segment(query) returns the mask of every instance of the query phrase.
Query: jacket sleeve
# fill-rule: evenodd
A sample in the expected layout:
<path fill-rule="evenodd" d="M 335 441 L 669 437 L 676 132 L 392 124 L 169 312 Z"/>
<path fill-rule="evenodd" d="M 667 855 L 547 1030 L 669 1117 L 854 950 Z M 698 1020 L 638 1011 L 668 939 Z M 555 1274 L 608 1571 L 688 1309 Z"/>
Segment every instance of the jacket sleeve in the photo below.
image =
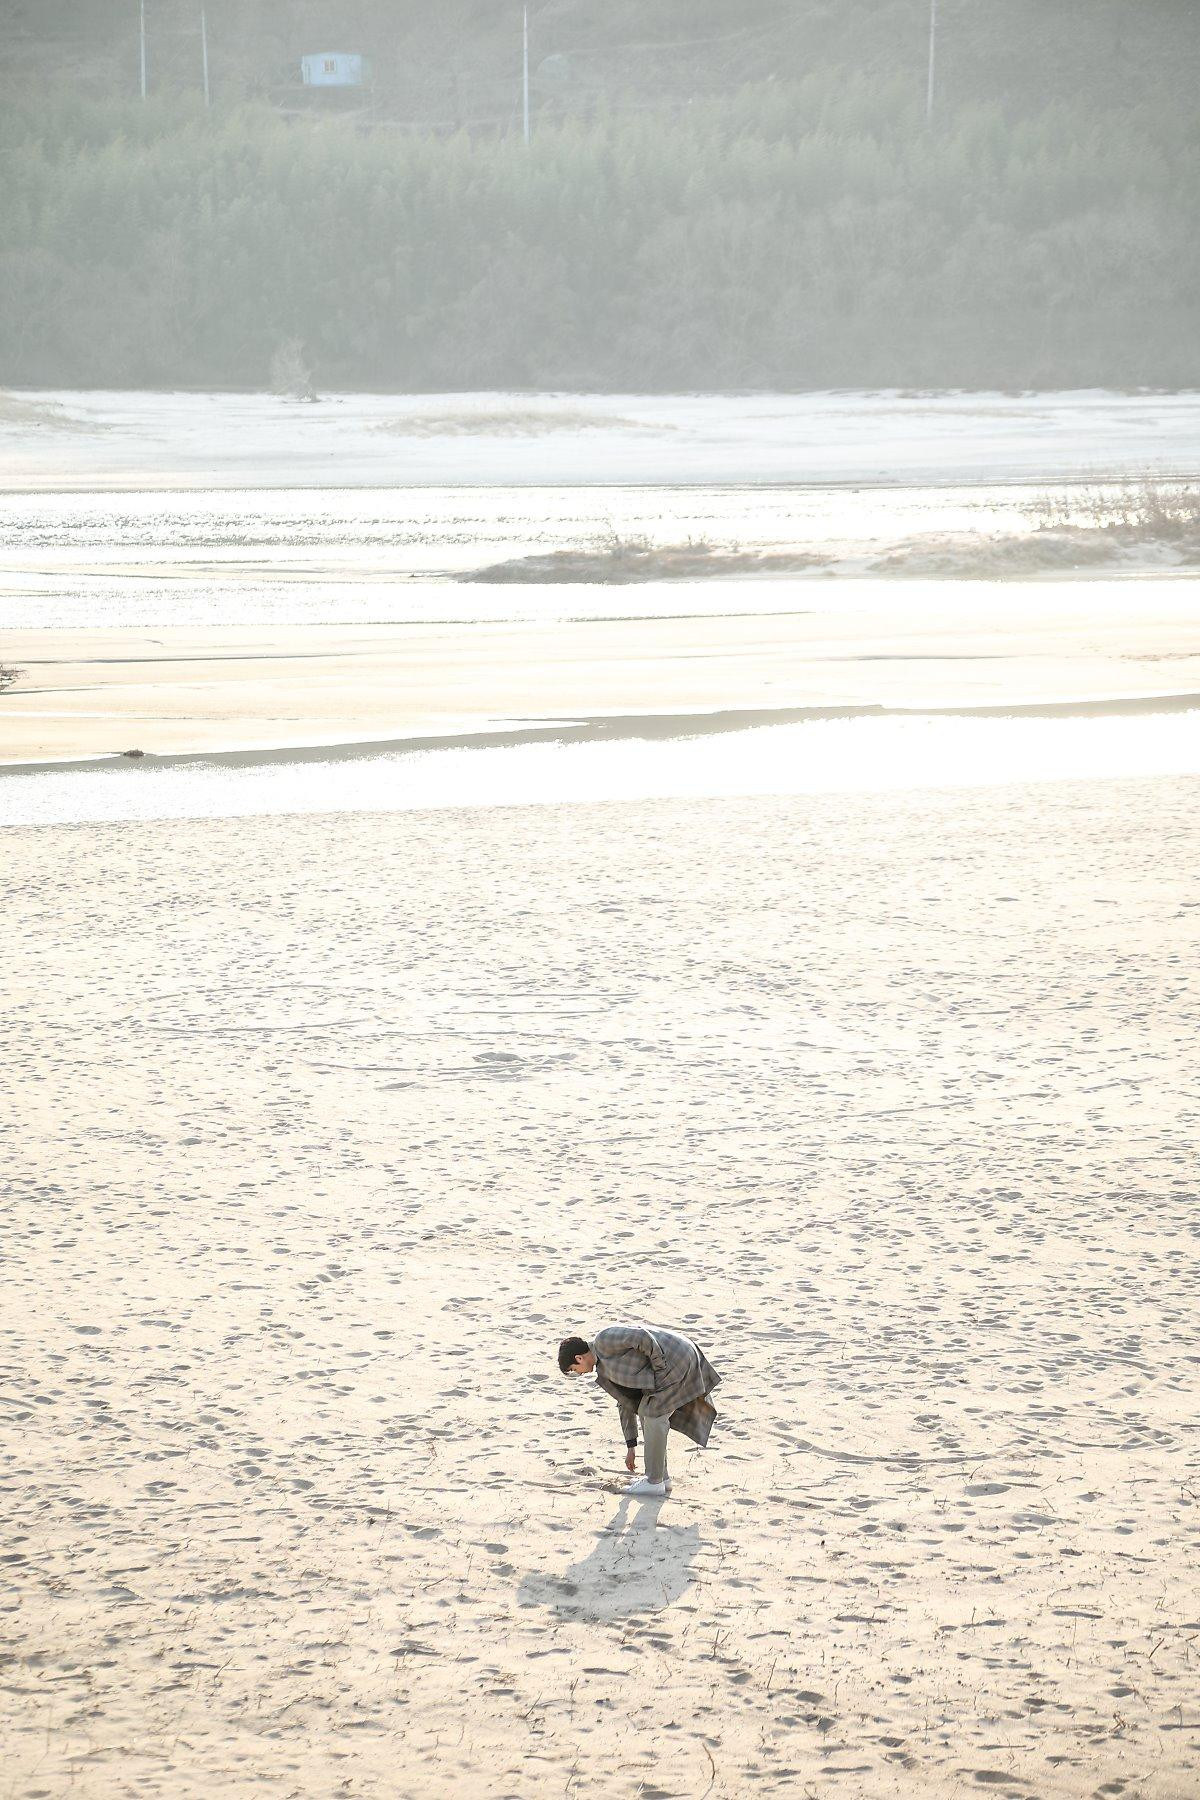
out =
<path fill-rule="evenodd" d="M 619 1398 L 617 1402 L 622 1430 L 626 1445 L 631 1448 L 636 1446 L 638 1436 L 637 1425 L 637 1411 L 630 1400 Z"/>

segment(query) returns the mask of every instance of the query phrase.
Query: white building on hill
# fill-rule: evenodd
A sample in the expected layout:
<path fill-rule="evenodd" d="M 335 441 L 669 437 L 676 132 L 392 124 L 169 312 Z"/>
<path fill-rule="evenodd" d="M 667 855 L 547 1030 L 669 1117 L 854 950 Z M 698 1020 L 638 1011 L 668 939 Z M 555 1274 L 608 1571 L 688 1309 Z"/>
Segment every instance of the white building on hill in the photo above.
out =
<path fill-rule="evenodd" d="M 356 53 L 327 53 L 304 55 L 301 60 L 302 79 L 304 86 L 346 88 L 361 88 L 368 80 L 369 70 L 365 57 Z"/>

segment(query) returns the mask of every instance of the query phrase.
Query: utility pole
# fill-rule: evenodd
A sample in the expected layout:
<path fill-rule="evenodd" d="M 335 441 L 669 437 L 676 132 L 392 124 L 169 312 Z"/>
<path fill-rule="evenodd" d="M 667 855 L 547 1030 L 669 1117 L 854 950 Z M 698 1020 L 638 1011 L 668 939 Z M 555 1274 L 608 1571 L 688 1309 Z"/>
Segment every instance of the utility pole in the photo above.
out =
<path fill-rule="evenodd" d="M 147 66 L 145 12 L 145 0 L 139 0 L 140 50 L 140 90 L 142 102 L 147 99 Z"/>
<path fill-rule="evenodd" d="M 527 147 L 531 139 L 530 116 L 529 40 L 529 21 L 528 4 L 523 8 L 523 130 L 524 142 Z"/>
<path fill-rule="evenodd" d="M 206 11 L 202 5 L 200 12 L 200 24 L 202 56 L 204 98 L 206 109 L 210 107 L 210 92 Z"/>
<path fill-rule="evenodd" d="M 937 12 L 938 0 L 930 0 L 930 15 L 928 61 L 927 97 L 926 116 L 928 125 L 932 120 L 934 107 L 936 62 Z"/>

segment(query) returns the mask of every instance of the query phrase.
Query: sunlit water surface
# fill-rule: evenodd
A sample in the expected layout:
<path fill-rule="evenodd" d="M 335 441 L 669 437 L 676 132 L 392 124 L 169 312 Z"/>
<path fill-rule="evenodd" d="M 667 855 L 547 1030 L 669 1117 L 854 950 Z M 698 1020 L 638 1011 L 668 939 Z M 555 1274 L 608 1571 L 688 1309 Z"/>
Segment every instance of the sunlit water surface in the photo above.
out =
<path fill-rule="evenodd" d="M 166 768 L 126 763 L 94 770 L 11 775 L 0 778 L 0 826 L 360 812 L 386 812 L 501 804 L 539 804 L 665 798 L 873 792 L 1095 778 L 1200 774 L 1200 712 L 1066 719 L 972 719 L 925 716 L 822 721 L 657 742 L 634 741 L 397 753 L 235 766 L 204 762 Z"/>
<path fill-rule="evenodd" d="M 707 543 L 721 549 L 784 550 L 868 563 L 899 541 L 929 534 L 1029 530 L 1033 488 L 706 487 L 302 489 L 0 495 L 0 629 L 335 624 L 637 614 L 642 608 L 630 588 L 576 585 L 567 597 L 536 584 L 486 588 L 461 583 L 463 575 L 518 558 L 640 540 L 655 546 Z M 722 593 L 718 610 L 755 610 L 764 604 L 761 582 Z M 684 610 L 669 590 L 659 591 L 655 611 Z M 705 599 L 691 583 L 686 610 L 705 610 Z"/>

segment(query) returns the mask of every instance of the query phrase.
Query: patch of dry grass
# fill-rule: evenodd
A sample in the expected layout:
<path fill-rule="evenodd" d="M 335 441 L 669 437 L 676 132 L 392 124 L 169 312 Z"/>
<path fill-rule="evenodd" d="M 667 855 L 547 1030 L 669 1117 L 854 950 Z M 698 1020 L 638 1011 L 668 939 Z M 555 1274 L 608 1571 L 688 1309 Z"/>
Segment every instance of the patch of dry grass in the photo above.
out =
<path fill-rule="evenodd" d="M 897 546 L 870 566 L 873 574 L 1000 579 L 1096 570 L 1109 566 L 1125 569 L 1164 568 L 1200 562 L 1200 487 L 1148 479 L 1133 483 L 1060 488 L 1037 495 L 1021 509 L 1032 529 L 1023 533 L 963 534 L 916 539 Z"/>
<path fill-rule="evenodd" d="M 1023 510 L 1037 532 L 1101 532 L 1119 534 L 1122 538 L 1167 543 L 1200 542 L 1200 488 L 1183 484 L 1157 482 L 1148 479 L 1124 485 L 1059 490 L 1039 495 Z"/>
<path fill-rule="evenodd" d="M 826 560 L 805 551 L 772 552 L 742 549 L 739 545 L 720 546 L 703 539 L 690 539 L 683 544 L 656 545 L 644 536 L 623 537 L 615 531 L 589 545 L 517 558 L 472 572 L 463 579 L 479 582 L 550 582 L 623 585 L 650 581 L 736 574 L 798 573 Z"/>
<path fill-rule="evenodd" d="M 1075 534 L 1049 532 L 1005 535 L 940 535 L 899 545 L 868 565 L 871 574 L 897 577 L 967 579 L 1021 579 L 1046 574 L 1067 574 L 1111 563 L 1119 554 L 1115 544 L 1083 539 Z"/>

